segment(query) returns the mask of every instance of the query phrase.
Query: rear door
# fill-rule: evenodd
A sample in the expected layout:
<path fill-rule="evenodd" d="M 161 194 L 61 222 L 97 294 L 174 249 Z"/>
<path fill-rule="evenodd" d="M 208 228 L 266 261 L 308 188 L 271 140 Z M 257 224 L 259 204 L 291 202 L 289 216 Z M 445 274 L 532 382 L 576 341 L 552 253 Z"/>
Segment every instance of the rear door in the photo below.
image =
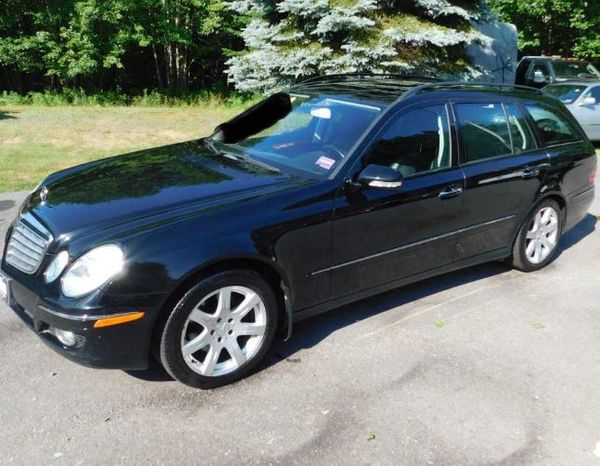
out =
<path fill-rule="evenodd" d="M 470 258 L 501 255 L 509 250 L 517 227 L 534 202 L 542 186 L 545 173 L 549 168 L 549 160 L 545 149 L 538 146 L 531 123 L 519 103 L 499 100 L 458 101 L 453 105 L 459 137 L 461 165 L 465 175 L 464 207 L 461 218 L 463 231 L 458 238 L 456 260 L 465 260 Z"/>

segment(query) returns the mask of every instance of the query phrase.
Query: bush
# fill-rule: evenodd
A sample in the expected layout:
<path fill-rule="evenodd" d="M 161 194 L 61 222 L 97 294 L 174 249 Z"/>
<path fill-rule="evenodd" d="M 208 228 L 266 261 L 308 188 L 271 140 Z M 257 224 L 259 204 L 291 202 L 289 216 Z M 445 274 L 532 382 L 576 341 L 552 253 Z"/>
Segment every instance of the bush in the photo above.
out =
<path fill-rule="evenodd" d="M 15 106 L 22 105 L 45 106 L 131 106 L 154 107 L 168 107 L 187 106 L 204 107 L 221 106 L 232 107 L 245 106 L 249 103 L 258 100 L 260 96 L 253 94 L 242 94 L 237 92 L 217 90 L 206 90 L 175 95 L 153 90 L 149 92 L 146 90 L 140 95 L 131 96 L 119 91 L 104 91 L 93 93 L 86 93 L 81 89 L 66 89 L 61 91 L 30 92 L 24 95 L 13 92 L 3 91 L 0 95 L 0 106 Z"/>

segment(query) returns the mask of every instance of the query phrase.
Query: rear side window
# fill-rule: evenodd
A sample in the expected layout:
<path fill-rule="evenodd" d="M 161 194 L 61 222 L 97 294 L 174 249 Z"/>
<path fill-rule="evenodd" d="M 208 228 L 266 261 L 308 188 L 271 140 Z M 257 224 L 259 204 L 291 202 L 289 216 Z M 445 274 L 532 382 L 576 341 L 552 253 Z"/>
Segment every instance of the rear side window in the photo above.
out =
<path fill-rule="evenodd" d="M 476 161 L 509 154 L 512 152 L 510 136 L 505 112 L 501 103 L 464 103 L 455 106 L 462 143 L 467 162 Z"/>
<path fill-rule="evenodd" d="M 536 148 L 534 136 L 520 108 L 513 104 L 506 104 L 505 108 L 508 119 L 509 126 L 513 147 L 513 152 L 518 153 L 530 150 Z"/>
<path fill-rule="evenodd" d="M 574 126 L 560 114 L 549 108 L 537 105 L 527 104 L 526 107 L 539 130 L 544 144 L 549 145 L 571 142 L 580 139 L 578 132 Z"/>
<path fill-rule="evenodd" d="M 596 104 L 600 103 L 600 86 L 595 86 L 597 87 L 593 87 L 586 95 L 586 97 L 592 97 L 596 99 Z"/>
<path fill-rule="evenodd" d="M 534 76 L 536 72 L 541 72 L 545 79 L 549 80 L 550 78 L 550 72 L 549 68 L 547 64 L 543 62 L 536 62 L 533 67 L 531 74 L 531 78 L 532 77 Z"/>

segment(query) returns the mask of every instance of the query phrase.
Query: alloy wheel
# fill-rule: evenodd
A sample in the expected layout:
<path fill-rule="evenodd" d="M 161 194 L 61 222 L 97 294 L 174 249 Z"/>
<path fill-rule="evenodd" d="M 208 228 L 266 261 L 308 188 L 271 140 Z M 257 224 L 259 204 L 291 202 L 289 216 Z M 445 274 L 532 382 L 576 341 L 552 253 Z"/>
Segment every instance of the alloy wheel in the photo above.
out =
<path fill-rule="evenodd" d="M 244 286 L 225 286 L 205 296 L 190 313 L 183 327 L 181 338 L 181 352 L 188 367 L 198 374 L 209 377 L 222 376 L 236 371 L 258 352 L 264 339 L 267 325 L 267 314 L 264 302 L 256 292 Z"/>
<path fill-rule="evenodd" d="M 536 213 L 530 225 L 526 235 L 525 248 L 525 253 L 528 261 L 532 264 L 539 264 L 548 258 L 548 257 L 555 249 L 558 241 L 559 227 L 559 217 L 557 212 L 552 206 L 545 206 Z"/>

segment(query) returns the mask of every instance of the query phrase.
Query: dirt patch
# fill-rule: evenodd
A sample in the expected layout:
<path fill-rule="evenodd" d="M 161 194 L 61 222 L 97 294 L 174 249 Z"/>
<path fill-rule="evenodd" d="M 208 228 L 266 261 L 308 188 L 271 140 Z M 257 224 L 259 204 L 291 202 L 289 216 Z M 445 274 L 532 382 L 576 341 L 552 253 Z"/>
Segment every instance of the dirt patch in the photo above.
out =
<path fill-rule="evenodd" d="M 7 211 L 14 207 L 15 206 L 15 202 L 10 200 L 5 200 L 7 201 L 0 201 L 0 211 Z"/>

